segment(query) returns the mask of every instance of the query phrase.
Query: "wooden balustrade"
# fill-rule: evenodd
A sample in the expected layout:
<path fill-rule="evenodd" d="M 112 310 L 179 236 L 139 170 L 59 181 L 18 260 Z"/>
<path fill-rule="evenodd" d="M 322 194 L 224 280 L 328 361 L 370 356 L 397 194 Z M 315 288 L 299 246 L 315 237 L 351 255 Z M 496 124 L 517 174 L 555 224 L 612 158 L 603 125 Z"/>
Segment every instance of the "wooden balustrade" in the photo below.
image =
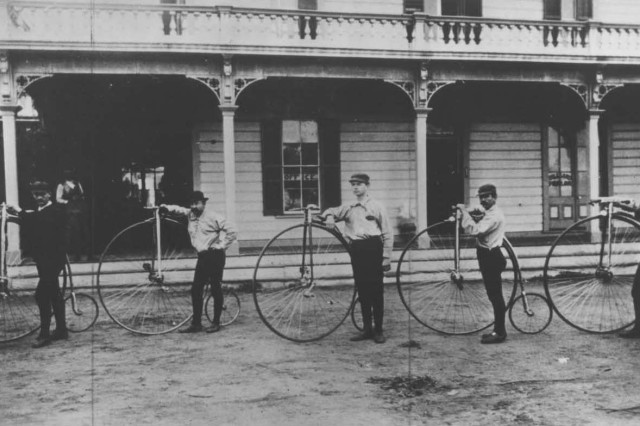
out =
<path fill-rule="evenodd" d="M 172 50 L 207 51 L 215 50 L 217 46 L 258 51 L 266 49 L 307 49 L 311 55 L 316 48 L 321 56 L 331 48 L 345 55 L 390 56 L 418 56 L 422 53 L 468 53 L 476 55 L 510 56 L 535 55 L 584 56 L 640 58 L 640 26 L 617 25 L 589 22 L 492 20 L 480 18 L 438 17 L 423 15 L 388 15 L 346 14 L 285 10 L 243 9 L 228 7 L 206 7 L 163 5 L 128 5 L 72 3 L 63 4 L 40 1 L 0 1 L 0 41 L 9 48 L 26 44 L 33 48 L 64 43 L 65 47 L 77 49 L 108 49 L 135 50 L 156 49 L 170 46 Z"/>

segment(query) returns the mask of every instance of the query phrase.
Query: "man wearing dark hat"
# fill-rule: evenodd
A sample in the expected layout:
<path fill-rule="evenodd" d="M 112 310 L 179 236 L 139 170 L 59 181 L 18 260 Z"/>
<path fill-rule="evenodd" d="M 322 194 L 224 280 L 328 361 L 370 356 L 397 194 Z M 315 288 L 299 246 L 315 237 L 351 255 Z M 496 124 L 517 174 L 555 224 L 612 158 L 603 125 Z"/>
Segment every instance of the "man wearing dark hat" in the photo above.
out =
<path fill-rule="evenodd" d="M 214 301 L 214 316 L 212 326 L 205 331 L 212 333 L 220 330 L 220 320 L 223 304 L 223 296 L 221 284 L 226 258 L 225 250 L 236 240 L 236 231 L 233 225 L 223 217 L 211 209 L 206 209 L 207 200 L 201 191 L 194 191 L 190 198 L 191 205 L 190 209 L 175 205 L 160 205 L 161 210 L 171 214 L 180 215 L 188 218 L 188 230 L 192 244 L 198 254 L 194 278 L 191 290 L 193 313 L 192 324 L 179 332 L 186 333 L 191 333 L 203 331 L 201 322 L 203 307 L 203 291 L 207 283 L 211 282 L 211 290 Z"/>
<path fill-rule="evenodd" d="M 37 206 L 36 211 L 25 211 L 16 206 L 8 206 L 9 213 L 19 215 L 21 225 L 26 232 L 28 246 L 32 257 L 36 264 L 39 278 L 35 294 L 40 316 L 40 331 L 36 342 L 32 347 L 37 348 L 47 346 L 56 340 L 67 339 L 69 335 L 66 326 L 64 299 L 60 290 L 58 278 L 66 262 L 65 238 L 64 229 L 65 220 L 64 213 L 58 205 L 51 203 L 52 191 L 50 185 L 44 181 L 35 181 L 30 186 L 31 192 Z M 51 314 L 52 308 L 56 323 L 56 330 L 50 335 Z"/>
<path fill-rule="evenodd" d="M 477 256 L 480 269 L 488 297 L 493 306 L 494 316 L 494 328 L 493 332 L 482 336 L 481 343 L 487 344 L 500 343 L 504 342 L 506 338 L 505 317 L 506 307 L 502 291 L 502 283 L 501 274 L 507 263 L 501 250 L 505 229 L 505 218 L 501 210 L 496 206 L 497 194 L 496 186 L 486 183 L 479 188 L 478 193 L 480 203 L 484 209 L 484 215 L 474 220 L 463 204 L 457 206 L 462 214 L 462 226 L 466 233 L 477 236 Z"/>
<path fill-rule="evenodd" d="M 327 226 L 334 226 L 336 221 L 345 221 L 344 235 L 350 244 L 351 260 L 355 283 L 361 307 L 364 327 L 363 332 L 351 338 L 352 342 L 372 339 L 377 343 L 384 343 L 386 339 L 383 333 L 384 292 L 383 282 L 384 272 L 390 270 L 390 260 L 393 244 L 393 236 L 385 207 L 377 201 L 372 199 L 368 193 L 371 178 L 365 174 L 359 173 L 351 176 L 350 181 L 356 201 L 337 207 L 328 209 L 320 215 L 325 219 Z M 372 318 L 374 324 L 372 328 Z"/>

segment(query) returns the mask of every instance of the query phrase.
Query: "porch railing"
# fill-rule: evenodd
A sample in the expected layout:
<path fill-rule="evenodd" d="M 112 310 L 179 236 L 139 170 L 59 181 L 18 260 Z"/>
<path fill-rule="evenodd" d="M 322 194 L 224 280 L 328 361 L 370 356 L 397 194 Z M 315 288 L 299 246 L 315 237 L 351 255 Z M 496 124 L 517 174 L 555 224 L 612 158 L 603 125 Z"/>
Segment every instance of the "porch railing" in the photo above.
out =
<path fill-rule="evenodd" d="M 423 15 L 382 15 L 326 13 L 302 11 L 189 6 L 62 3 L 0 0 L 0 48 L 56 49 L 142 51 L 148 50 L 191 51 L 238 53 L 281 53 L 309 55 L 390 57 L 436 57 L 443 54 L 464 53 L 480 57 L 494 56 L 523 58 L 530 54 L 552 61 L 564 56 L 588 59 L 625 57 L 625 61 L 640 59 L 640 25 L 618 25 L 588 22 L 523 21 L 476 18 L 438 17 Z"/>

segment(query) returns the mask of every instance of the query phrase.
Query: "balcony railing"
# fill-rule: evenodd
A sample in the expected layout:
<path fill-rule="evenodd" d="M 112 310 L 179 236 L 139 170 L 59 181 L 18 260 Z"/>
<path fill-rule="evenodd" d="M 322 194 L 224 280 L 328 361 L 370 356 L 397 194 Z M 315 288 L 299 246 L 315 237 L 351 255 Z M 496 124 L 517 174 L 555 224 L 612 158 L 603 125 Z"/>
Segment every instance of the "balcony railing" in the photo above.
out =
<path fill-rule="evenodd" d="M 144 51 L 158 50 L 239 53 L 283 53 L 311 55 L 385 57 L 429 57 L 448 56 L 452 53 L 466 53 L 469 57 L 526 58 L 529 54 L 541 60 L 557 61 L 564 57 L 580 58 L 584 60 L 615 58 L 626 61 L 640 61 L 640 26 L 606 24 L 590 22 L 522 21 L 429 16 L 425 15 L 392 15 L 345 14 L 222 7 L 213 7 L 93 4 L 12 1 L 0 0 L 0 47 L 6 48 Z"/>

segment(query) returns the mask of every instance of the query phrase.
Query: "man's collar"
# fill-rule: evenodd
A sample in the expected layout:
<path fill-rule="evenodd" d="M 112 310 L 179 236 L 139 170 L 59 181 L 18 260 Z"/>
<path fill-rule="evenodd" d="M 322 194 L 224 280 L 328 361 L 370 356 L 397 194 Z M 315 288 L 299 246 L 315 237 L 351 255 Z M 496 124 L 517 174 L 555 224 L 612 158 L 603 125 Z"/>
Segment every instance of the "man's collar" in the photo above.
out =
<path fill-rule="evenodd" d="M 357 199 L 353 202 L 352 202 L 350 206 L 353 207 L 360 205 L 364 206 L 365 205 L 370 201 L 370 197 L 367 193 L 363 199 L 362 201 L 357 200 Z"/>

